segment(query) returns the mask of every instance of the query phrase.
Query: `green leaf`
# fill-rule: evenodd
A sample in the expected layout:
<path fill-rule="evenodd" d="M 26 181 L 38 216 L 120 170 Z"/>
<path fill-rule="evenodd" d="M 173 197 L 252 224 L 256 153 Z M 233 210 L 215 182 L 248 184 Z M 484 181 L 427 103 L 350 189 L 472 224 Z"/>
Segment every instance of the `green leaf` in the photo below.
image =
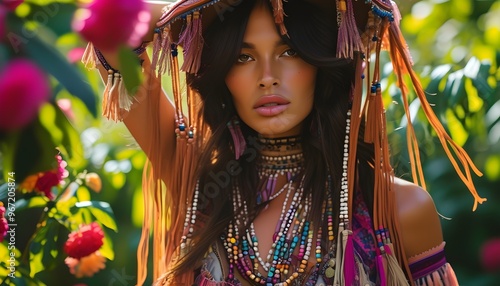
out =
<path fill-rule="evenodd" d="M 114 260 L 114 256 L 113 243 L 111 238 L 106 234 L 105 233 L 104 242 L 102 246 L 99 250 L 102 255 L 106 258 L 110 260 Z"/>
<path fill-rule="evenodd" d="M 130 48 L 125 46 L 120 46 L 118 53 L 118 57 L 120 65 L 120 72 L 123 77 L 126 90 L 131 95 L 136 93 L 142 81 L 142 75 L 141 68 L 139 60 L 137 56 Z"/>
<path fill-rule="evenodd" d="M 448 74 L 451 69 L 451 65 L 442 65 L 433 69 L 433 70 L 430 75 L 430 81 L 426 88 L 426 92 L 432 94 L 436 94 L 440 91 L 439 87 L 444 77 Z"/>
<path fill-rule="evenodd" d="M 80 135 L 66 117 L 59 107 L 55 107 L 56 115 L 55 122 L 57 126 L 59 126 L 62 132 L 62 138 L 61 143 L 64 147 L 69 157 L 65 158 L 69 166 L 73 169 L 79 169 L 84 168 L 85 164 L 85 159 L 84 150 L 80 139 Z"/>
<path fill-rule="evenodd" d="M 43 253 L 42 262 L 44 266 L 45 270 L 49 270 L 54 267 L 55 259 L 59 250 L 57 244 L 58 236 L 60 225 L 56 220 L 52 219 L 48 219 L 45 227 L 48 228 L 45 237 L 45 243 L 43 249 Z"/>
<path fill-rule="evenodd" d="M 450 105 L 444 105 L 439 108 L 441 109 L 445 109 L 441 111 L 445 111 L 448 106 L 454 106 L 462 100 L 466 96 L 465 83 L 464 70 L 459 70 L 449 74 L 448 79 L 444 92 L 445 96 L 449 98 L 448 103 Z"/>
<path fill-rule="evenodd" d="M 16 212 L 19 211 L 29 208 L 39 208 L 43 207 L 47 205 L 47 201 L 48 200 L 43 197 L 38 195 L 25 199 L 21 199 L 16 201 L 15 206 L 16 204 Z"/>
<path fill-rule="evenodd" d="M 40 251 L 42 246 L 40 243 L 36 243 L 40 248 L 39 250 L 37 247 L 37 251 L 30 251 L 30 264 L 29 262 L 30 268 L 30 277 L 35 277 L 35 274 L 40 272 L 44 270 L 45 268 L 42 261 L 43 257 L 43 251 Z"/>
<path fill-rule="evenodd" d="M 477 58 L 473 57 L 468 62 L 464 69 L 464 73 L 468 78 L 472 79 L 474 85 L 478 91 L 478 95 L 479 95 L 484 99 L 488 99 L 494 92 L 493 88 L 489 85 L 487 80 L 490 75 L 491 64 L 486 62 L 482 63 Z"/>
<path fill-rule="evenodd" d="M 95 201 L 85 201 L 81 202 L 77 202 L 74 207 L 80 209 L 84 208 L 88 209 L 97 220 L 105 226 L 117 232 L 117 228 L 115 220 L 114 214 L 109 204 L 105 202 Z"/>
<path fill-rule="evenodd" d="M 41 1 L 30 1 L 31 3 L 29 13 L 26 17 L 27 20 L 39 22 L 48 28 L 58 36 L 68 33 L 72 32 L 71 25 L 73 15 L 77 7 L 74 3 L 60 3 L 63 1 L 58 0 L 54 3 L 49 3 L 48 4 L 49 0 L 45 0 Z M 33 2 L 39 2 L 36 4 Z"/>
<path fill-rule="evenodd" d="M 69 92 L 82 100 L 90 111 L 95 117 L 97 113 L 96 98 L 92 89 L 77 69 L 67 61 L 63 55 L 52 46 L 42 41 L 35 31 L 30 31 L 26 26 L 21 19 L 12 14 L 8 14 L 7 19 L 8 25 L 10 32 L 6 36 L 11 43 L 15 52 L 22 51 L 32 59 L 44 70 L 56 78 Z"/>

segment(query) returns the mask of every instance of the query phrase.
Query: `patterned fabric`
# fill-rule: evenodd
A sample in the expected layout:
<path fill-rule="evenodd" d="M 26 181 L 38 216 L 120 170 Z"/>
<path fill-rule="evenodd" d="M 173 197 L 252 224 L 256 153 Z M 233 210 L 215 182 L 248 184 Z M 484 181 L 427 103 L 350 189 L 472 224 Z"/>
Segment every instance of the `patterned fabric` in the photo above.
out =
<path fill-rule="evenodd" d="M 376 254 L 375 238 L 373 228 L 373 224 L 366 204 L 363 199 L 361 192 L 358 187 L 355 194 L 353 204 L 353 217 L 352 222 L 354 246 L 368 270 L 369 277 L 371 281 L 376 281 L 376 268 L 374 259 Z"/>

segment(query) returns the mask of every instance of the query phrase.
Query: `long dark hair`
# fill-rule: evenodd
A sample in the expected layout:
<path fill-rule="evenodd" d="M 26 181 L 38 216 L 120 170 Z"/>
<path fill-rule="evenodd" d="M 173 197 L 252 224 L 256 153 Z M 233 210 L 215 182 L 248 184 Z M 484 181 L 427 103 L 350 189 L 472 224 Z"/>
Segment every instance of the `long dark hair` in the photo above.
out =
<path fill-rule="evenodd" d="M 248 149 L 237 162 L 234 155 L 231 135 L 226 125 L 237 114 L 229 91 L 225 83 L 225 77 L 239 56 L 244 35 L 249 16 L 256 3 L 270 3 L 260 0 L 244 0 L 223 15 L 223 21 L 217 18 L 204 33 L 205 44 L 202 55 L 202 65 L 197 75 L 189 75 L 188 84 L 201 95 L 203 103 L 202 114 L 204 122 L 211 128 L 211 137 L 207 140 L 203 154 L 199 160 L 200 199 L 199 204 L 203 207 L 199 210 L 206 219 L 203 227 L 195 230 L 194 246 L 175 270 L 179 274 L 192 269 L 202 258 L 212 243 L 219 238 L 233 217 L 232 194 L 233 187 L 236 183 L 244 199 L 247 203 L 251 219 L 257 215 L 260 208 L 256 203 L 256 191 L 259 183 L 255 159 L 258 146 L 255 142 L 257 133 L 240 121 L 243 134 L 248 140 Z M 337 24 L 334 14 L 329 15 L 309 2 L 301 0 L 283 1 L 286 14 L 285 23 L 289 34 L 281 37 L 304 60 L 318 68 L 313 109 L 302 125 L 301 135 L 304 157 L 304 196 L 313 193 L 311 220 L 322 221 L 322 205 L 327 196 L 326 181 L 331 178 L 330 188 L 334 203 L 338 202 L 342 169 L 343 146 L 350 91 L 353 84 L 355 63 L 351 60 L 339 59 L 335 57 L 337 37 Z M 365 146 L 361 146 L 358 151 L 363 162 L 369 162 L 372 152 Z M 360 173 L 369 168 L 367 163 L 360 165 Z"/>

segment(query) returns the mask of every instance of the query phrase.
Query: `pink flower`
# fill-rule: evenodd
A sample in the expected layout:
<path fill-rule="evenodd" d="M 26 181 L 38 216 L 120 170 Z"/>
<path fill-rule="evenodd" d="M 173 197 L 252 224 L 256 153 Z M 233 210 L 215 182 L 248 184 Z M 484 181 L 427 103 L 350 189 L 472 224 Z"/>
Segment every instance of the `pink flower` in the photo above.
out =
<path fill-rule="evenodd" d="M 64 246 L 65 252 L 71 257 L 78 259 L 89 255 L 97 251 L 103 244 L 104 233 L 100 226 L 97 222 L 94 222 L 89 225 L 83 225 L 80 229 L 69 234 L 69 237 L 67 241 Z"/>
<path fill-rule="evenodd" d="M 5 217 L 4 217 L 6 210 L 2 202 L 0 202 L 0 242 L 2 242 L 7 233 L 8 228 L 8 223 Z"/>
<path fill-rule="evenodd" d="M 77 278 L 87 277 L 91 277 L 100 270 L 105 268 L 106 259 L 101 255 L 99 251 L 93 253 L 80 259 L 76 259 L 71 257 L 66 257 L 65 262 L 68 266 L 71 273 Z"/>
<path fill-rule="evenodd" d="M 65 98 L 57 100 L 57 105 L 70 121 L 75 119 L 75 117 L 74 113 L 72 109 L 72 104 L 70 99 Z"/>
<path fill-rule="evenodd" d="M 79 47 L 75 48 L 74 48 L 68 52 L 67 57 L 69 62 L 72 63 L 76 63 L 80 61 L 85 51 L 85 48 Z"/>
<path fill-rule="evenodd" d="M 35 64 L 28 60 L 24 59 L 14 59 L 6 64 L 2 72 L 0 70 L 0 130 L 5 130 L 9 131 L 21 128 L 31 122 L 36 116 L 40 107 L 50 97 L 50 87 L 45 75 Z"/>
<path fill-rule="evenodd" d="M 481 261 L 483 268 L 490 272 L 496 272 L 500 271 L 500 238 L 495 238 L 489 240 L 482 245 L 480 254 L 481 258 Z"/>
<path fill-rule="evenodd" d="M 24 0 L 3 0 L 1 4 L 0 5 L 5 7 L 9 10 L 14 11 L 18 6 L 24 2 Z"/>
<path fill-rule="evenodd" d="M 141 40 L 148 30 L 150 14 L 143 0 L 95 0 L 86 7 L 77 11 L 72 25 L 74 30 L 82 35 L 87 40 L 94 43 L 95 46 L 102 50 L 116 50 L 120 45 L 125 44 L 133 48 L 137 47 L 141 44 Z"/>

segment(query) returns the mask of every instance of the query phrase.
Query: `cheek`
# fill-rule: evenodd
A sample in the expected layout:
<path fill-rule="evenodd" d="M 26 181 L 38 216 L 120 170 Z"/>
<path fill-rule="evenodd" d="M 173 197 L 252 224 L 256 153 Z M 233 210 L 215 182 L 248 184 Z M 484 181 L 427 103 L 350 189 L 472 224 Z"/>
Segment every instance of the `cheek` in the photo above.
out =
<path fill-rule="evenodd" d="M 310 94 L 314 92 L 315 81 L 316 81 L 317 68 L 316 68 L 305 63 L 303 63 L 293 69 L 289 69 L 290 73 L 288 79 L 289 82 L 293 85 L 295 89 L 299 89 L 303 92 L 310 90 Z"/>
<path fill-rule="evenodd" d="M 245 78 L 241 73 L 231 72 L 227 75 L 227 76 L 225 80 L 226 85 L 228 88 L 232 96 L 233 100 L 235 104 L 245 98 L 244 90 L 248 90 L 248 80 L 245 80 Z"/>

